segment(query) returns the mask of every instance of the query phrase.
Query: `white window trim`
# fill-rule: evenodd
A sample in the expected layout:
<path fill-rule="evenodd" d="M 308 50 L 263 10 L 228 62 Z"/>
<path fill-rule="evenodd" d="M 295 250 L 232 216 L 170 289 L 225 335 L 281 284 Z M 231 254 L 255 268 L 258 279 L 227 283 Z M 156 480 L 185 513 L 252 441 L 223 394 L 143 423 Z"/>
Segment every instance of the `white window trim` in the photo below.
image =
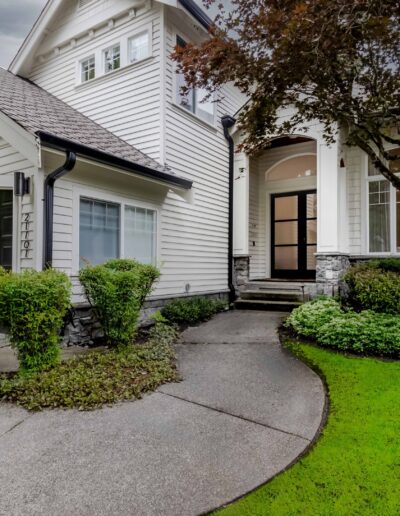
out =
<path fill-rule="evenodd" d="M 120 232 L 119 251 L 120 257 L 124 258 L 124 252 L 125 206 L 143 208 L 153 210 L 156 214 L 155 247 L 155 261 L 154 265 L 159 266 L 161 262 L 160 253 L 161 246 L 160 227 L 161 227 L 160 216 L 161 210 L 159 205 L 149 202 L 127 196 L 117 194 L 94 188 L 77 186 L 73 186 L 73 213 L 72 228 L 73 238 L 72 247 L 73 245 L 72 256 L 72 275 L 78 275 L 80 268 L 80 251 L 79 247 L 80 227 L 80 202 L 81 198 L 85 198 L 101 202 L 106 202 L 118 204 L 120 208 Z"/>
<path fill-rule="evenodd" d="M 21 251 L 18 246 L 21 239 L 21 233 L 19 233 L 21 226 L 22 220 L 22 216 L 19 215 L 22 213 L 22 203 L 21 198 L 16 197 L 14 194 L 14 176 L 10 174 L 5 175 L 0 175 L 0 190 L 9 190 L 13 192 L 13 205 L 12 248 L 12 271 L 19 272 L 20 266 Z"/>
<path fill-rule="evenodd" d="M 101 53 L 102 69 L 102 75 L 106 75 L 107 76 L 118 70 L 120 70 L 122 66 L 122 50 L 121 43 L 118 41 L 113 44 L 109 45 L 108 47 L 103 49 Z M 120 57 L 119 55 L 120 62 L 120 66 L 107 72 L 106 69 L 106 62 L 105 55 L 107 51 L 112 50 L 117 46 L 119 47 Z"/>
<path fill-rule="evenodd" d="M 97 54 L 93 53 L 89 55 L 86 55 L 78 61 L 77 71 L 78 75 L 78 80 L 80 84 L 85 84 L 92 83 L 95 79 L 96 81 L 98 71 L 97 68 L 97 62 L 96 55 Z M 88 59 L 94 58 L 95 62 L 95 77 L 86 81 L 83 81 L 82 78 L 83 73 L 82 72 L 82 66 L 84 62 L 90 60 Z"/>
<path fill-rule="evenodd" d="M 153 28 L 152 23 L 147 23 L 138 27 L 133 31 L 131 31 L 119 39 L 116 39 L 106 46 L 98 47 L 90 54 L 86 54 L 79 58 L 76 64 L 76 88 L 80 88 L 108 78 L 114 74 L 118 74 L 140 65 L 154 58 L 153 37 Z M 131 63 L 129 59 L 129 40 L 145 32 L 149 33 L 149 53 L 147 57 Z M 107 73 L 105 71 L 104 55 L 106 50 L 113 48 L 118 45 L 120 46 L 120 67 Z M 82 81 L 81 66 L 83 61 L 95 57 L 95 78 L 84 82 Z"/>
<path fill-rule="evenodd" d="M 126 52 L 125 54 L 127 66 L 131 65 L 135 65 L 146 60 L 153 56 L 153 33 L 152 24 L 147 25 L 142 27 L 130 33 L 126 40 Z M 130 62 L 130 41 L 135 38 L 148 32 L 149 38 L 149 43 L 148 54 L 146 57 L 136 61 Z"/>
<path fill-rule="evenodd" d="M 212 100 L 214 109 L 213 110 L 213 121 L 211 122 L 207 120 L 200 115 L 185 108 L 178 103 L 177 99 L 178 93 L 177 66 L 174 62 L 172 65 L 173 80 L 172 105 L 177 108 L 182 112 L 186 114 L 190 117 L 215 130 L 217 126 L 217 106 L 218 102 L 214 93 L 210 100 Z M 178 37 L 187 42 L 192 40 L 180 31 L 174 29 L 173 35 L 174 47 Z"/>
<path fill-rule="evenodd" d="M 369 162 L 369 157 L 365 154 L 363 178 L 363 183 L 365 186 L 362 190 L 362 194 L 364 199 L 365 215 L 365 238 L 366 246 L 365 253 L 371 257 L 386 256 L 400 256 L 400 252 L 397 251 L 396 241 L 397 237 L 396 230 L 397 219 L 396 206 L 396 190 L 390 182 L 390 199 L 389 203 L 390 229 L 390 251 L 382 252 L 376 252 L 370 251 L 369 213 L 369 183 L 377 181 L 385 181 L 386 179 L 380 174 L 373 176 L 368 176 Z M 400 178 L 400 172 L 398 175 Z"/>

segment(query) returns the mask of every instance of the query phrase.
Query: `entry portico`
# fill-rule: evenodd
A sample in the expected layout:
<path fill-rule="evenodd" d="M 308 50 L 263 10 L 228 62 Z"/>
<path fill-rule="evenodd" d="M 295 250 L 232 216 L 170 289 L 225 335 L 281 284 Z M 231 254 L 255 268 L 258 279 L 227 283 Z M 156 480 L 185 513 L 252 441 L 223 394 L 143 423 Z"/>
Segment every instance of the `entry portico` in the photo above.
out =
<path fill-rule="evenodd" d="M 315 293 L 332 293 L 332 289 L 338 284 L 341 273 L 348 263 L 348 252 L 347 176 L 339 140 L 329 146 L 323 137 L 323 129 L 318 123 L 309 127 L 308 133 L 271 138 L 269 147 L 254 156 L 241 152 L 235 153 L 234 180 L 234 224 L 233 251 L 237 287 L 247 280 L 284 279 L 315 281 Z M 232 134 L 237 149 L 242 141 L 243 135 L 238 130 Z"/>

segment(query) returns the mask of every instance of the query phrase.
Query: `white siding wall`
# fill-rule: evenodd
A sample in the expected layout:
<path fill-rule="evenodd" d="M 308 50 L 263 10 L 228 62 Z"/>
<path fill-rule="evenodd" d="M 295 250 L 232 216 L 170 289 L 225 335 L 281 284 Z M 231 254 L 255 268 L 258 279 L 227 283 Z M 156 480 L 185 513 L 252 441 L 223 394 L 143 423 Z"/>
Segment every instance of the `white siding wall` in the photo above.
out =
<path fill-rule="evenodd" d="M 112 29 L 107 26 L 96 30 L 91 38 L 86 35 L 76 41 L 75 46 L 68 44 L 58 50 L 44 55 L 43 59 L 36 59 L 29 78 L 89 117 L 157 160 L 161 160 L 160 137 L 161 82 L 160 65 L 160 5 L 155 2 L 153 8 L 139 10 L 135 18 L 130 18 L 127 14 L 115 20 Z M 150 25 L 153 31 L 153 55 L 148 59 L 126 67 L 81 85 L 77 84 L 78 61 L 89 56 L 97 49 L 104 49 L 120 41 L 145 28 Z M 47 49 L 49 45 L 48 40 L 57 39 L 58 32 L 64 31 L 69 23 L 70 38 L 74 37 L 74 27 L 78 25 L 81 17 L 87 16 L 86 11 L 80 12 L 73 9 L 63 17 L 63 26 L 55 26 L 38 53 Z"/>
<path fill-rule="evenodd" d="M 31 185 L 31 195 L 26 195 L 22 198 L 16 199 L 14 196 L 14 208 L 13 212 L 14 222 L 14 247 L 13 252 L 17 254 L 15 264 L 17 269 L 26 269 L 35 267 L 35 241 L 37 233 L 37 223 L 33 199 L 34 182 L 32 180 Z M 34 166 L 0 136 L 0 189 L 2 184 L 13 185 L 13 172 L 20 171 L 25 173 L 26 177 L 35 176 L 36 170 Z"/>
<path fill-rule="evenodd" d="M 255 157 L 250 159 L 250 176 L 249 231 L 250 274 L 250 279 L 258 279 L 267 277 L 267 266 L 269 258 L 270 246 L 270 241 L 269 215 L 267 211 L 267 185 L 265 177 L 266 172 L 275 164 L 283 159 L 299 154 L 316 152 L 316 145 L 313 141 L 304 143 L 270 149 Z M 268 192 L 273 193 L 273 187 L 269 187 Z"/>
<path fill-rule="evenodd" d="M 165 264 L 163 271 L 163 279 L 159 292 L 165 295 L 185 292 L 185 285 L 189 283 L 191 292 L 219 291 L 227 288 L 228 204 L 228 147 L 223 132 L 220 120 L 223 115 L 233 115 L 245 101 L 231 88 L 226 88 L 217 105 L 217 120 L 214 128 L 174 104 L 176 96 L 174 74 L 174 65 L 168 57 L 176 43 L 176 33 L 187 38 L 188 28 L 182 32 L 176 28 L 179 22 L 170 14 L 166 24 L 167 51 L 166 90 L 166 120 L 165 124 L 166 146 L 166 161 L 177 173 L 194 181 L 194 201 L 191 205 L 184 202 L 174 195 L 168 195 L 163 210 L 162 235 L 162 254 Z"/>

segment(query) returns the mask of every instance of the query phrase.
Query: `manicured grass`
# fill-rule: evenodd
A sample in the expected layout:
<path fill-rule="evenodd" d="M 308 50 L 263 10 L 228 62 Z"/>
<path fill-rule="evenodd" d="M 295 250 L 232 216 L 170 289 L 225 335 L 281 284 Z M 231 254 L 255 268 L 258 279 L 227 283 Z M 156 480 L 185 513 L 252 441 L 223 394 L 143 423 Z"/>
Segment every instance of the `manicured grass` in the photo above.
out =
<path fill-rule="evenodd" d="M 46 408 L 76 408 L 82 410 L 92 409 L 124 400 L 140 398 L 143 393 L 154 390 L 163 383 L 176 380 L 178 375 L 174 364 L 174 353 L 170 345 L 163 342 L 152 341 L 143 345 L 133 345 L 120 350 L 94 351 L 88 354 L 58 365 L 47 371 L 26 376 L 15 376 L 11 378 L 0 377 L 0 400 L 14 402 L 30 410 L 40 410 Z M 173 336 L 164 340 L 173 340 Z"/>
<path fill-rule="evenodd" d="M 322 373 L 329 387 L 330 407 L 328 422 L 321 437 L 310 453 L 289 469 L 243 499 L 219 512 L 225 516 L 289 516 L 293 515 L 316 516 L 351 516 L 355 515 L 396 516 L 400 515 L 400 362 L 388 362 L 375 359 L 349 357 L 309 345 L 290 342 L 288 346 L 292 351 Z"/>

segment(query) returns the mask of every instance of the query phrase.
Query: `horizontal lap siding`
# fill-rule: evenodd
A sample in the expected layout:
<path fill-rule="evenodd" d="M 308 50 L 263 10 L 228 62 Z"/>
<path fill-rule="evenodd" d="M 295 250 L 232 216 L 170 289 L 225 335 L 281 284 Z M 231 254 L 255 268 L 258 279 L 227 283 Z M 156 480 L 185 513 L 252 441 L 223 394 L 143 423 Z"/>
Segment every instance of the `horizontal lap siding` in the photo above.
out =
<path fill-rule="evenodd" d="M 18 205 L 18 212 L 14 211 L 13 216 L 17 218 L 17 229 L 18 233 L 17 238 L 17 249 L 14 249 L 14 253 L 18 251 L 18 266 L 22 269 L 34 268 L 35 264 L 35 234 L 36 236 L 34 205 L 33 202 L 33 189 L 35 185 L 31 184 L 31 194 L 25 195 L 14 203 L 14 207 Z M 0 176 L 11 175 L 16 171 L 24 172 L 27 178 L 35 174 L 36 170 L 26 158 L 25 158 L 15 149 L 10 145 L 0 136 Z"/>
<path fill-rule="evenodd" d="M 161 240 L 161 252 L 164 260 L 162 281 L 154 294 L 163 296 L 184 294 L 186 285 L 190 286 L 189 292 L 196 293 L 226 290 L 228 265 L 227 257 L 228 247 L 228 149 L 220 121 L 221 117 L 226 114 L 233 115 L 244 101 L 230 88 L 224 89 L 224 97 L 217 105 L 218 120 L 215 128 L 211 127 L 174 105 L 175 96 L 173 75 L 174 71 L 173 63 L 167 58 L 166 83 L 166 120 L 165 124 L 166 143 L 166 162 L 179 174 L 194 181 L 194 202 L 190 205 L 173 194 L 168 195 L 163 208 Z M 175 43 L 175 28 L 168 20 L 166 33 L 167 43 L 167 56 L 172 50 Z"/>
<path fill-rule="evenodd" d="M 363 151 L 355 147 L 349 147 L 346 151 L 347 186 L 348 202 L 349 236 L 349 250 L 351 254 L 361 254 L 368 251 L 363 248 L 362 235 L 362 218 L 361 214 L 362 210 L 362 202 L 367 202 L 362 197 L 362 190 L 361 186 L 364 175 L 365 160 Z"/>
<path fill-rule="evenodd" d="M 116 22 L 115 27 L 74 48 L 63 51 L 42 63 L 37 63 L 31 72 L 30 79 L 117 135 L 155 159 L 160 160 L 160 36 L 161 32 L 159 7 L 156 3 L 154 8 L 129 21 Z M 77 62 L 98 48 L 103 49 L 130 36 L 138 30 L 146 28 L 150 24 L 153 28 L 153 57 L 110 74 L 105 77 L 95 79 L 92 83 L 77 86 L 76 81 Z M 74 30 L 73 24 L 75 20 L 71 17 L 71 38 Z"/>

